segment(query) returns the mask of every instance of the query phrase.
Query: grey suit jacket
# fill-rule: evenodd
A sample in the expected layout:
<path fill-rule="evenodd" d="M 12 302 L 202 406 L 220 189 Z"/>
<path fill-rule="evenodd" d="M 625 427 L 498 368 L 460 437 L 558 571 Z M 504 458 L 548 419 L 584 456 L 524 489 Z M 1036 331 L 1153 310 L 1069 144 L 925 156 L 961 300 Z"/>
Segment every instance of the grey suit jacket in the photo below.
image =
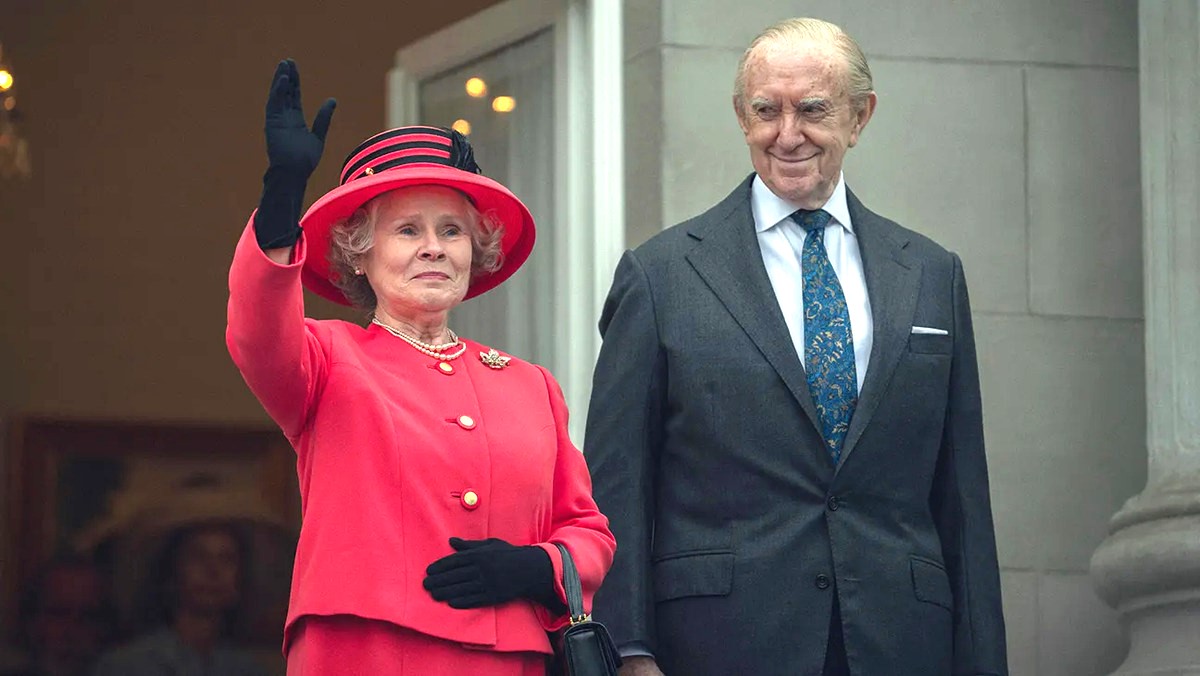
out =
<path fill-rule="evenodd" d="M 750 177 L 714 208 L 653 238 L 621 259 L 599 324 L 604 341 L 595 372 L 585 443 L 597 504 L 609 518 L 619 546 L 613 567 L 595 600 L 595 615 L 610 628 L 618 645 L 641 641 L 652 650 L 668 676 L 821 674 L 835 593 L 839 602 L 849 666 L 855 675 L 1006 674 L 1005 640 L 984 446 L 977 366 L 967 291 L 959 258 L 933 242 L 869 211 L 850 193 L 848 197 L 873 313 L 874 343 L 867 373 L 837 468 L 826 455 L 805 376 L 762 262 L 750 208 Z M 945 329 L 949 335 L 911 334 L 913 325 Z"/>

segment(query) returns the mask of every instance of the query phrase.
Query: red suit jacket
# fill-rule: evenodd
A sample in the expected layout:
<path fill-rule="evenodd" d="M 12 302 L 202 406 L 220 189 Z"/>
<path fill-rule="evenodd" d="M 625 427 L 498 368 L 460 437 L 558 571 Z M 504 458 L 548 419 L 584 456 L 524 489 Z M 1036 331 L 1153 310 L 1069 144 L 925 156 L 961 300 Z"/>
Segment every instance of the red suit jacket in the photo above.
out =
<path fill-rule="evenodd" d="M 284 646 L 294 621 L 306 615 L 348 614 L 385 621 L 445 639 L 499 651 L 551 651 L 545 631 L 560 628 L 566 620 L 527 600 L 462 611 L 434 601 L 422 586 L 428 564 L 452 552 L 448 538 L 500 538 L 517 545 L 541 545 L 551 557 L 561 598 L 561 559 L 553 542 L 565 544 L 577 564 L 588 605 L 612 562 L 616 542 L 593 499 L 587 464 L 567 434 L 567 412 L 560 388 L 547 370 L 515 358 L 503 369 L 488 368 L 478 354 L 489 349 L 467 340 L 467 351 L 446 374 L 435 361 L 379 327 L 304 318 L 300 273 L 305 257 L 304 239 L 297 243 L 291 265 L 275 264 L 258 248 L 250 222 L 237 246 L 230 274 L 227 346 L 248 385 L 294 446 L 304 517 L 295 560 Z"/>

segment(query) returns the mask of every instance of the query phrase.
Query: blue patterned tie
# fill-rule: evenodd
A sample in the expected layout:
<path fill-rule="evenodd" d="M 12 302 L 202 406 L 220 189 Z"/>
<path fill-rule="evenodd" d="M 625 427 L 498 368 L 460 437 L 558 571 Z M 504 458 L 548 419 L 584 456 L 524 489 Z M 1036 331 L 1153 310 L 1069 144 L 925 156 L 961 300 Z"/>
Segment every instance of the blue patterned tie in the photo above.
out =
<path fill-rule="evenodd" d="M 821 431 L 833 464 L 837 464 L 857 399 L 856 368 L 851 327 L 846 300 L 823 243 L 824 230 L 832 216 L 824 210 L 799 210 L 791 216 L 807 233 L 801 255 L 802 270 L 805 348 L 804 355 L 807 382 L 821 422 Z"/>

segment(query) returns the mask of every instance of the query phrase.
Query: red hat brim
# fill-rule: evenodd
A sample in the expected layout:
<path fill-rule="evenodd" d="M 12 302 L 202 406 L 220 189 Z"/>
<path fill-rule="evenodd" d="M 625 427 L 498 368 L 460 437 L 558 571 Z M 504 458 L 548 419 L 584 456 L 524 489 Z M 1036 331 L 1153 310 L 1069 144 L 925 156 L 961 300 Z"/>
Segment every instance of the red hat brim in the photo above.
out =
<path fill-rule="evenodd" d="M 497 286 L 517 271 L 530 255 L 536 236 L 534 221 L 526 206 L 505 187 L 490 178 L 451 167 L 432 164 L 421 164 L 401 167 L 358 178 L 335 188 L 324 195 L 311 206 L 301 221 L 308 253 L 302 273 L 302 281 L 307 288 L 326 299 L 347 306 L 351 304 L 333 282 L 334 273 L 328 257 L 332 227 L 375 197 L 391 190 L 422 185 L 436 185 L 448 187 L 466 194 L 481 213 L 490 213 L 503 227 L 501 246 L 503 257 L 502 266 L 494 272 L 474 277 L 463 300 L 477 296 Z"/>

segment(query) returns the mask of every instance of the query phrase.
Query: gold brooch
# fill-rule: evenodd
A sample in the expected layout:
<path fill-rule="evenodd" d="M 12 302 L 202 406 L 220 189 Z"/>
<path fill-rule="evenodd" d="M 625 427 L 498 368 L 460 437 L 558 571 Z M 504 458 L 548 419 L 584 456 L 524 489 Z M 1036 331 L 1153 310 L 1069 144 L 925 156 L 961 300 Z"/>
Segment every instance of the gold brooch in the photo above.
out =
<path fill-rule="evenodd" d="M 500 355 L 495 349 L 491 349 L 487 352 L 479 352 L 482 363 L 491 368 L 496 369 L 502 369 L 506 367 L 511 359 L 510 357 Z"/>

